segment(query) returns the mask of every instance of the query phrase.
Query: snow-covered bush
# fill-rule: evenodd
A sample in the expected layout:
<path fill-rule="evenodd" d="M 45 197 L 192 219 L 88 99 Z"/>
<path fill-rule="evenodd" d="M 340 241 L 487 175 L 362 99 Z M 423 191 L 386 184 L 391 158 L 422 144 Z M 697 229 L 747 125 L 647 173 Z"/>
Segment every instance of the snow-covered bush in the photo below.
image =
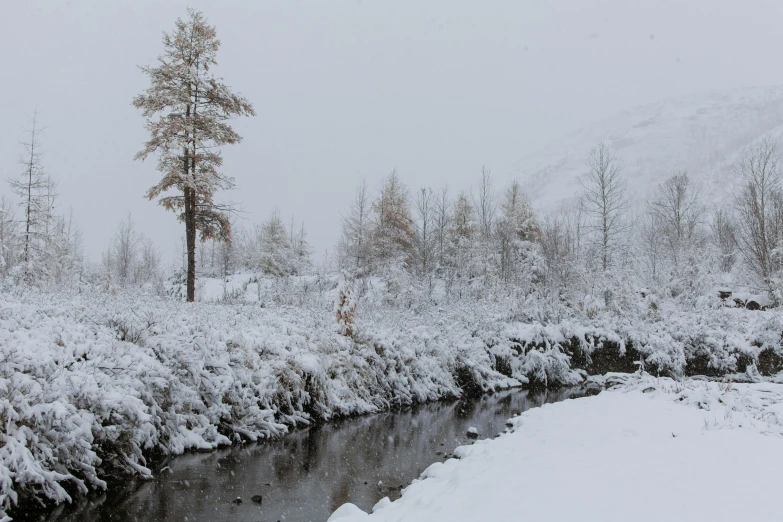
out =
<path fill-rule="evenodd" d="M 348 336 L 335 327 L 335 307 L 341 291 L 350 291 L 335 274 L 324 274 L 276 279 L 241 273 L 221 280 L 202 280 L 201 297 L 224 301 L 185 303 L 179 299 L 139 293 L 109 294 L 97 289 L 55 293 L 11 286 L 0 297 L 0 420 L 3 424 L 0 458 L 0 507 L 6 511 L 20 495 L 65 501 L 70 493 L 103 486 L 102 479 L 111 474 L 150 474 L 149 454 L 169 454 L 280 435 L 293 426 L 407 404 L 485 392 L 514 385 L 553 386 L 579 384 L 587 373 L 646 371 L 655 375 L 769 373 L 783 369 L 782 320 L 777 313 L 727 307 L 712 299 L 687 308 L 670 298 L 629 296 L 621 314 L 593 298 L 590 312 L 554 300 L 496 290 L 489 299 L 449 299 L 442 280 L 430 287 L 389 288 L 382 278 L 356 280 L 352 301 L 360 307 Z"/>

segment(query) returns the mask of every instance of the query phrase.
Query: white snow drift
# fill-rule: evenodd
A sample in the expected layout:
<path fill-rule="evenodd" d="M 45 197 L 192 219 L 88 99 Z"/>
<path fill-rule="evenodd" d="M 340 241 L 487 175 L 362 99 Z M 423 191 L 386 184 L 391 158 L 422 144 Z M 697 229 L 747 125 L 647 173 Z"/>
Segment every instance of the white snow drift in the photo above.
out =
<path fill-rule="evenodd" d="M 747 520 L 770 522 L 781 519 L 779 475 L 783 460 L 783 384 L 728 385 L 694 381 L 678 383 L 671 380 L 645 378 L 593 397 L 551 404 L 528 411 L 513 420 L 511 431 L 494 440 L 484 440 L 456 449 L 457 458 L 431 465 L 395 502 L 380 501 L 370 516 L 351 504 L 344 505 L 331 516 L 329 522 L 409 522 L 534 520 L 538 522 L 571 520 L 632 521 L 726 521 Z"/>

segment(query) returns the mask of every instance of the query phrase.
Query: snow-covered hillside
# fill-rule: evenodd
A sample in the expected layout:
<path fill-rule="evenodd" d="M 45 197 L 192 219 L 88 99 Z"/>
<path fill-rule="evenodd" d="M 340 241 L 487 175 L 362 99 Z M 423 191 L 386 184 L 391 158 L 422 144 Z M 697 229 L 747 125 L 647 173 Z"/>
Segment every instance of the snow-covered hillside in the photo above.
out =
<path fill-rule="evenodd" d="M 590 150 L 603 140 L 624 163 L 629 195 L 637 203 L 644 201 L 661 182 L 678 171 L 686 171 L 699 187 L 706 202 L 722 201 L 734 186 L 733 165 L 738 155 L 750 144 L 766 136 L 783 135 L 783 87 L 768 87 L 714 92 L 659 102 L 629 110 L 581 129 L 518 162 L 515 174 L 522 180 L 536 207 L 542 211 L 555 211 L 573 198 L 580 188 L 578 178 L 587 171 L 587 158 Z"/>

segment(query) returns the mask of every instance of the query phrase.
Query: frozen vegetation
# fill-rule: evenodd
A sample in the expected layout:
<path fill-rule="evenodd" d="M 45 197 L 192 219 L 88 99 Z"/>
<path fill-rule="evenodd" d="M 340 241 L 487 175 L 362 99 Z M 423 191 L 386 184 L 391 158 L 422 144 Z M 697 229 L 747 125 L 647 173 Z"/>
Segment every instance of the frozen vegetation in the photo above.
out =
<path fill-rule="evenodd" d="M 553 521 L 572 520 L 634 521 L 687 520 L 733 521 L 740 520 L 778 520 L 780 512 L 777 473 L 783 463 L 783 384 L 723 384 L 692 380 L 679 382 L 666 378 L 630 378 L 611 376 L 605 380 L 618 386 L 597 396 L 544 405 L 509 420 L 507 433 L 494 440 L 482 440 L 456 449 L 454 459 L 433 464 L 405 490 L 398 501 L 381 500 L 369 515 L 352 504 L 345 504 L 329 518 L 329 522 L 488 520 L 492 521 L 519 520 Z"/>
<path fill-rule="evenodd" d="M 156 158 L 160 179 L 146 192 L 185 224 L 181 255 L 170 267 L 129 216 L 117 226 L 98 264 L 83 257 L 81 232 L 69 214 L 60 213 L 56 179 L 43 169 L 40 124 L 34 115 L 22 148 L 22 167 L 0 202 L 0 518 L 17 505 L 39 501 L 62 502 L 125 474 L 148 477 L 154 457 L 283 435 L 296 426 L 403 405 L 519 386 L 546 387 L 584 384 L 589 376 L 617 372 L 676 379 L 634 381 L 619 391 L 530 413 L 502 440 L 459 450 L 465 459 L 433 467 L 403 500 L 379 511 L 378 518 L 414 520 L 450 500 L 443 481 L 474 491 L 459 496 L 464 502 L 486 491 L 472 482 L 492 463 L 491 482 L 544 498 L 555 490 L 533 490 L 526 480 L 571 476 L 584 499 L 596 498 L 591 488 L 619 488 L 622 509 L 633 509 L 669 460 L 656 458 L 668 447 L 705 480 L 703 491 L 725 491 L 761 453 L 721 475 L 694 446 L 705 439 L 720 455 L 748 449 L 780 455 L 759 432 L 778 432 L 774 407 L 783 361 L 783 172 L 779 166 L 783 90 L 757 89 L 651 105 L 580 132 L 520 169 L 522 177 L 496 186 L 489 168 L 480 168 L 474 187 L 408 187 L 395 169 L 371 186 L 361 182 L 349 200 L 334 203 L 341 234 L 333 252 L 314 262 L 305 227 L 274 209 L 262 224 L 241 224 L 218 192 L 234 187 L 234 179 L 222 172 L 221 147 L 242 141 L 228 122 L 235 116 L 254 116 L 253 105 L 214 74 L 220 42 L 203 14 L 191 9 L 164 38 L 161 59 L 142 69 L 150 86 L 133 100 L 150 132 L 136 159 Z M 553 498 L 546 514 L 487 500 L 480 504 L 498 519 L 567 515 Z M 754 383 L 728 390 L 684 380 L 694 375 Z M 756 472 L 757 494 L 766 495 L 773 481 Z M 680 491 L 666 509 L 691 509 Z M 529 429 L 539 429 L 554 444 L 544 446 Z M 534 473 L 518 473 L 528 457 L 535 461 Z M 570 474 L 582 458 L 596 466 L 579 466 L 579 479 Z M 634 470 L 642 476 L 637 483 L 624 481 Z M 762 520 L 768 503 L 753 505 Z M 531 436 L 540 448 L 524 447 Z M 747 491 L 749 481 L 732 492 Z"/>
<path fill-rule="evenodd" d="M 8 201 L 0 203 L 0 362 L 0 519 L 15 507 L 37 501 L 64 502 L 93 488 L 105 488 L 107 478 L 129 474 L 147 477 L 154 457 L 279 436 L 296 426 L 403 405 L 519 386 L 546 387 L 583 384 L 589 376 L 612 372 L 637 373 L 681 379 L 696 375 L 748 382 L 775 381 L 783 367 L 781 302 L 783 298 L 783 196 L 777 144 L 766 136 L 744 149 L 733 164 L 738 180 L 729 206 L 707 208 L 693 179 L 683 172 L 669 175 L 648 200 L 642 213 L 631 210 L 622 163 L 606 144 L 597 144 L 586 157 L 581 200 L 560 213 L 538 215 L 518 181 L 497 191 L 486 168 L 471 193 L 424 189 L 411 194 L 395 171 L 385 177 L 377 194 L 361 184 L 341 219 L 342 235 L 335 254 L 313 264 L 304 227 L 284 224 L 277 211 L 257 227 L 232 226 L 232 239 L 203 235 L 189 262 L 166 269 L 154 245 L 136 230 L 130 216 L 119 225 L 99 265 L 81 256 L 80 235 L 72 220 L 53 213 L 54 183 L 42 175 L 31 199 L 30 235 Z M 662 411 L 647 411 L 641 398 L 616 405 L 609 399 L 575 402 L 556 411 L 586 410 L 570 420 L 626 408 L 655 423 Z"/>
<path fill-rule="evenodd" d="M 525 385 L 550 386 L 582 383 L 588 372 L 636 371 L 641 363 L 647 372 L 678 377 L 691 373 L 734 374 L 735 380 L 760 381 L 759 368 L 768 374 L 780 370 L 777 356 L 782 328 L 779 314 L 720 307 L 720 300 L 688 313 L 664 306 L 654 319 L 643 313 L 546 320 L 530 319 L 544 310 L 509 299 L 458 302 L 436 306 L 412 297 L 393 306 L 379 297 L 367 296 L 357 311 L 352 333 L 345 336 L 331 306 L 342 288 L 337 277 L 319 283 L 314 277 L 288 281 L 286 292 L 267 290 L 258 304 L 258 290 L 253 287 L 247 303 L 184 303 L 170 298 L 132 294 L 118 296 L 90 290 L 57 293 L 28 290 L 4 291 L 0 305 L 0 408 L 5 443 L 0 451 L 1 492 L 4 510 L 22 497 L 39 497 L 61 502 L 92 487 L 105 487 L 105 477 L 121 474 L 149 475 L 147 458 L 280 435 L 295 426 L 339 416 L 371 412 L 397 405 Z M 280 303 L 281 296 L 298 296 L 309 301 Z M 257 277 L 258 282 L 272 289 L 281 282 Z M 304 293 L 322 284 L 323 292 Z"/>

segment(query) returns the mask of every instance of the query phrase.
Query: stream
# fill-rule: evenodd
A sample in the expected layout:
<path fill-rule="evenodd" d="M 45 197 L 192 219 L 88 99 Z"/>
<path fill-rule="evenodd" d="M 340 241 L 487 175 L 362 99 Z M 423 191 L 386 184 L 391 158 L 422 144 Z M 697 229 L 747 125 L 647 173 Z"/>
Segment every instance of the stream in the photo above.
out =
<path fill-rule="evenodd" d="M 111 487 L 109 492 L 95 494 L 39 515 L 16 513 L 15 520 L 72 522 L 229 521 L 233 522 L 300 521 L 325 521 L 335 509 L 348 501 L 367 511 L 382 497 L 399 498 L 401 490 L 433 462 L 444 460 L 456 446 L 471 443 L 467 435 L 468 428 L 476 427 L 480 438 L 493 437 L 503 431 L 506 420 L 514 414 L 548 403 L 582 395 L 582 390 L 578 388 L 542 391 L 509 390 L 475 399 L 432 403 L 370 415 L 338 420 L 327 424 L 297 430 L 277 440 L 227 448 L 207 453 L 190 453 L 168 459 L 150 481 L 132 480 Z"/>

